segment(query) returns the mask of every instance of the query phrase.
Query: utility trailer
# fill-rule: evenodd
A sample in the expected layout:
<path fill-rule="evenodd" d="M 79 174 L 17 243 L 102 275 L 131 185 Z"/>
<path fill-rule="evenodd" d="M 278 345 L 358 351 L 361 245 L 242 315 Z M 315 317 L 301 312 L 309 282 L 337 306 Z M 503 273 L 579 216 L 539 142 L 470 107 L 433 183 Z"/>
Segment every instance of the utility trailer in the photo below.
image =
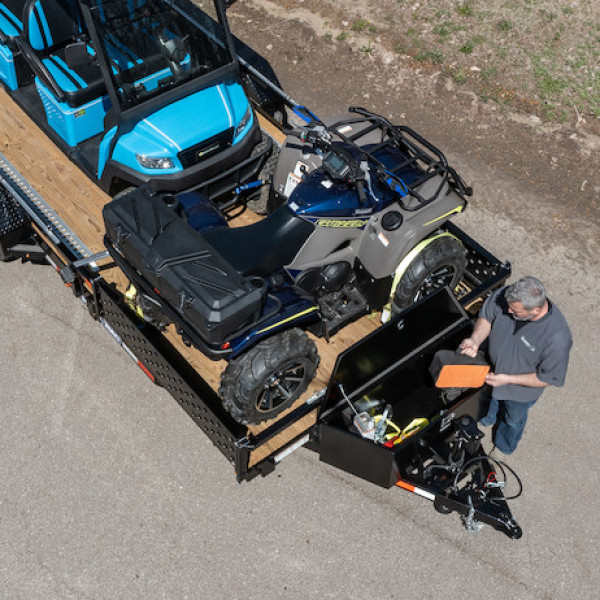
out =
<path fill-rule="evenodd" d="M 101 242 L 82 229 L 81 238 L 67 222 L 73 218 L 66 209 L 64 218 L 29 183 L 5 156 L 0 156 L 0 258 L 38 261 L 52 264 L 68 287 L 86 306 L 92 319 L 97 320 L 154 383 L 166 389 L 230 462 L 240 483 L 271 473 L 285 456 L 303 446 L 318 453 L 322 461 L 385 488 L 399 487 L 430 499 L 439 513 L 459 512 L 468 530 L 476 531 L 485 523 L 515 539 L 522 534 L 507 505 L 504 489 L 505 477 L 514 473 L 509 467 L 487 456 L 481 446 L 482 433 L 478 430 L 479 390 L 460 389 L 450 396 L 435 388 L 427 371 L 435 350 L 455 347 L 468 333 L 471 322 L 483 298 L 507 279 L 511 266 L 498 260 L 457 227 L 448 225 L 468 251 L 468 267 L 461 283 L 462 295 L 459 302 L 446 287 L 412 306 L 384 326 L 377 327 L 366 316 L 320 347 L 324 359 L 313 384 L 292 408 L 275 420 L 256 426 L 241 425 L 225 411 L 210 376 L 212 369 L 172 331 L 161 332 L 138 318 L 127 302 L 121 274 L 99 249 Z M 395 443 L 379 444 L 353 427 L 355 407 L 376 397 L 392 407 L 398 434 Z M 91 214 L 94 209 L 84 203 L 79 214 Z M 61 174 L 67 166 L 58 160 Z M 64 190 L 52 200 L 64 198 Z"/>
<path fill-rule="evenodd" d="M 445 221 L 440 234 L 457 239 L 465 250 L 467 266 L 458 287 L 460 301 L 446 288 L 415 304 L 382 327 L 367 315 L 315 341 L 322 361 L 306 392 L 275 418 L 255 425 L 244 424 L 227 412 L 217 391 L 225 360 L 215 362 L 185 341 L 175 323 L 160 327 L 141 317 L 129 293 L 131 278 L 109 258 L 104 241 L 103 209 L 111 198 L 85 177 L 10 99 L 6 92 L 0 90 L 0 127 L 5 155 L 0 155 L 0 260 L 22 259 L 51 264 L 86 307 L 91 317 L 102 325 L 154 383 L 166 388 L 233 466 L 238 482 L 269 474 L 283 458 L 302 445 L 318 453 L 321 460 L 385 488 L 400 487 L 430 499 L 439 512 L 459 512 L 469 530 L 476 531 L 484 522 L 516 539 L 522 534 L 505 502 L 504 483 L 513 470 L 486 455 L 481 446 L 482 435 L 477 426 L 479 391 L 463 389 L 449 395 L 435 388 L 426 369 L 437 349 L 454 348 L 466 334 L 482 300 L 508 278 L 511 266 L 498 260 L 453 224 Z M 274 150 L 269 161 L 273 168 L 281 146 L 287 152 L 288 110 L 299 108 L 279 87 L 269 64 L 240 41 L 234 40 L 242 83 L 259 114 L 262 136 Z M 394 412 L 379 415 L 380 434 L 388 437 L 387 443 L 355 428 L 356 407 L 370 404 L 374 398 Z M 441 156 L 433 164 L 446 175 L 437 192 L 449 197 L 448 181 L 465 192 L 461 181 Z M 229 222 L 234 228 L 256 222 L 249 211 L 243 211 Z M 393 206 L 386 207 L 393 219 L 385 235 L 392 235 L 401 221 Z M 269 200 L 281 202 L 290 189 L 285 184 Z M 460 201 L 441 212 L 459 213 L 466 203 Z M 238 207 L 237 189 L 234 197 L 219 208 Z M 406 194 L 405 180 L 395 179 L 401 197 Z M 238 165 L 228 166 L 238 184 L 248 180 L 234 173 Z M 369 211 L 362 197 L 356 215 Z M 309 122 L 315 116 L 305 109 L 299 115 Z M 223 18 L 223 2 L 215 1 Z M 285 179 L 287 167 L 275 176 Z M 406 204 L 405 219 L 414 208 Z M 27 6 L 33 10 L 38 4 L 29 1 Z"/>

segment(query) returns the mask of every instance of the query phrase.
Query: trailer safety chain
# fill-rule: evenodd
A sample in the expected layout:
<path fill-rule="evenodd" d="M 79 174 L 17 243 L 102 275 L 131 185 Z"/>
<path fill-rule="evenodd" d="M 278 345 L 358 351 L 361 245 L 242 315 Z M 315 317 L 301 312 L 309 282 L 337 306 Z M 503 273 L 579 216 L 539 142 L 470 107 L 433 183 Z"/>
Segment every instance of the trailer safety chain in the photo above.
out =
<path fill-rule="evenodd" d="M 469 514 L 463 517 L 463 521 L 466 529 L 469 533 L 475 534 L 479 532 L 483 527 L 484 523 L 474 518 L 475 516 L 475 509 L 472 500 L 471 496 L 469 494 L 468 498 Z"/>

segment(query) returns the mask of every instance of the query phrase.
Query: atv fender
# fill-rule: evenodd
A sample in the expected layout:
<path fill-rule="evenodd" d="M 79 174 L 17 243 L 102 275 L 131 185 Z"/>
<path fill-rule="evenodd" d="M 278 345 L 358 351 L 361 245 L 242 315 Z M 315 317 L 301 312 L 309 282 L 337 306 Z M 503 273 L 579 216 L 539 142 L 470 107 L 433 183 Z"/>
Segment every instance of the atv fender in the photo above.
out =
<path fill-rule="evenodd" d="M 416 245 L 400 262 L 393 275 L 392 285 L 390 291 L 390 300 L 387 305 L 383 308 L 381 320 L 385 323 L 390 320 L 393 313 L 392 306 L 392 299 L 394 298 L 398 285 L 415 259 L 429 246 L 438 240 L 445 238 L 450 238 L 460 243 L 457 237 L 447 231 L 443 231 L 426 238 Z"/>

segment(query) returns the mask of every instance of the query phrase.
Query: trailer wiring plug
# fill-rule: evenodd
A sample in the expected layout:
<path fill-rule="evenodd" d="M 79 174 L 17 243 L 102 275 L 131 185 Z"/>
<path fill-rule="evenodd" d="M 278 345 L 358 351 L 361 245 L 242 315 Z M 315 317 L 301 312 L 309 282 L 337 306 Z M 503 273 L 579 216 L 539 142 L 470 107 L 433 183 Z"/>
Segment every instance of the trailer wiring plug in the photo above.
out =
<path fill-rule="evenodd" d="M 521 480 L 513 468 L 512 468 L 504 462 L 487 455 L 475 456 L 465 462 L 455 476 L 452 487 L 452 493 L 459 493 L 459 482 L 462 476 L 467 473 L 467 469 L 473 465 L 479 463 L 483 474 L 486 470 L 486 462 L 497 468 L 488 473 L 481 484 L 474 484 L 472 491 L 477 493 L 482 501 L 487 500 L 493 503 L 497 500 L 505 502 L 516 499 L 522 495 L 523 489 L 523 485 Z M 503 492 L 506 488 L 507 482 L 507 472 L 515 479 L 517 486 L 517 492 L 511 496 L 505 496 Z M 499 490 L 503 493 L 495 499 L 493 492 Z M 501 475 L 501 479 L 498 478 L 498 470 Z"/>

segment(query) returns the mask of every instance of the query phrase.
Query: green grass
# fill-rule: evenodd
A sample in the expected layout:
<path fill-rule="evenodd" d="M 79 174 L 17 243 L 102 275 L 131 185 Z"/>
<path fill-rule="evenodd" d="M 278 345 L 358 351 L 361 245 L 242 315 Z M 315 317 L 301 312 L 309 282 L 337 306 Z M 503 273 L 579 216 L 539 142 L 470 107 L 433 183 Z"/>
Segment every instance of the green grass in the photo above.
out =
<path fill-rule="evenodd" d="M 437 49 L 431 50 L 423 50 L 417 53 L 415 60 L 422 62 L 430 62 L 433 64 L 439 64 L 443 63 L 443 53 Z"/>
<path fill-rule="evenodd" d="M 549 99 L 558 96 L 568 87 L 566 82 L 562 79 L 553 74 L 552 64 L 548 65 L 548 59 L 552 55 L 543 57 L 535 54 L 532 58 L 534 81 L 542 99 Z"/>
<path fill-rule="evenodd" d="M 368 20 L 363 19 L 359 19 L 352 24 L 351 29 L 356 32 L 362 32 L 366 29 L 369 24 Z"/>
<path fill-rule="evenodd" d="M 438 65 L 459 84 L 468 84 L 485 99 L 518 106 L 561 123 L 568 115 L 571 120 L 576 109 L 581 114 L 600 116 L 600 20 L 589 9 L 590 3 L 600 0 L 581 0 L 582 11 L 575 2 L 564 0 L 554 3 L 544 0 L 494 0 L 419 1 L 418 11 L 414 0 L 398 0 L 389 10 L 360 18 L 360 12 L 350 20 L 350 24 L 338 31 L 336 39 L 342 41 L 358 33 L 366 38 L 359 45 L 362 55 L 370 54 L 381 45 L 399 54 L 410 56 L 414 62 Z"/>

